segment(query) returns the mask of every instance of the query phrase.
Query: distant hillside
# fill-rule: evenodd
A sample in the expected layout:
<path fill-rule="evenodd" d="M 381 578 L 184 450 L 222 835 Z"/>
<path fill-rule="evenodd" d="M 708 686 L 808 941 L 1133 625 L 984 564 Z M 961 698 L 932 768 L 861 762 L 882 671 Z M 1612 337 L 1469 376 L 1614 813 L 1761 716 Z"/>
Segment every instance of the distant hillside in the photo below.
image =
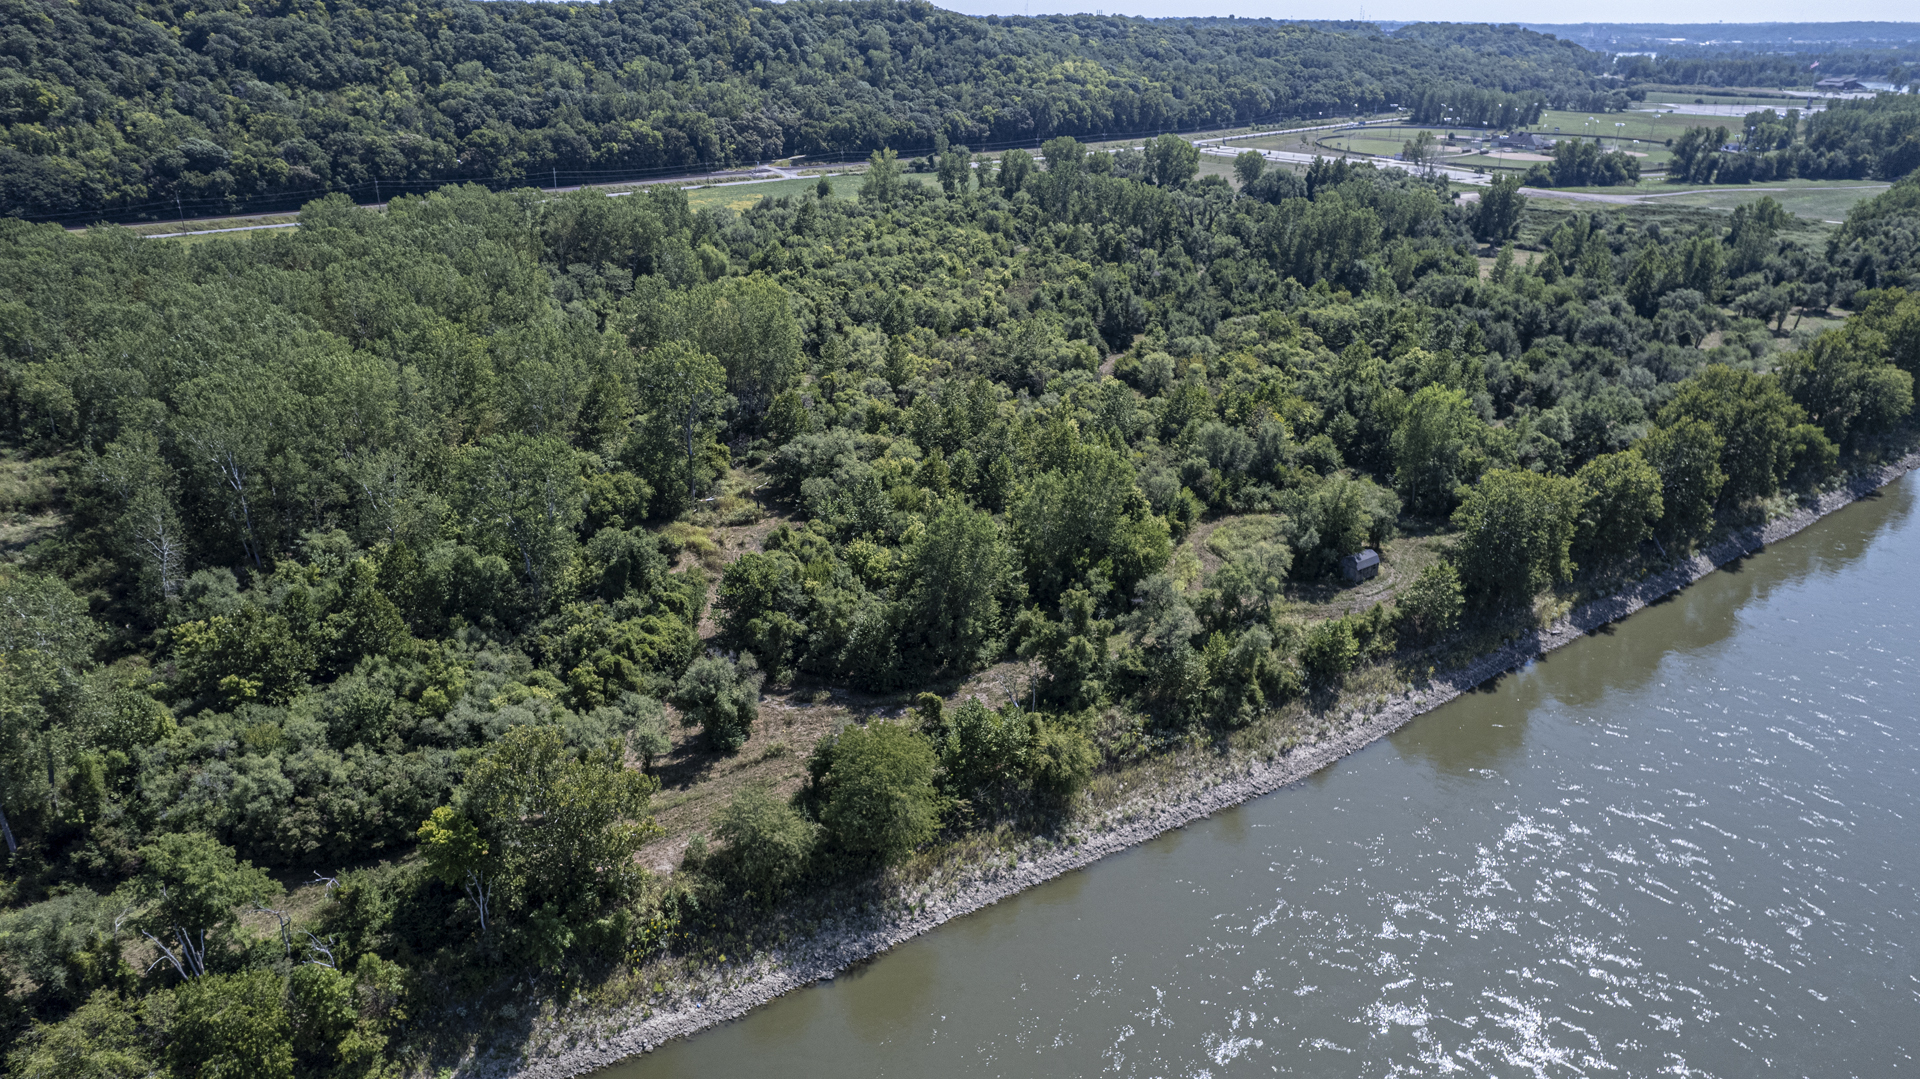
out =
<path fill-rule="evenodd" d="M 263 3 L 0 0 L 0 215 L 69 220 L 152 217 L 298 204 L 333 189 L 375 197 L 465 180 L 499 183 L 602 180 L 808 154 L 860 154 L 884 146 L 925 153 L 939 135 L 977 149 L 1072 135 L 1146 133 L 1385 108 L 1433 86 L 1478 87 L 1582 102 L 1597 89 L 1604 57 L 1519 27 L 1412 27 L 1390 36 L 1367 24 L 1310 24 L 1247 20 L 1146 20 L 1115 17 L 971 18 L 921 3 L 790 2 L 475 3 L 465 0 L 269 0 Z"/>

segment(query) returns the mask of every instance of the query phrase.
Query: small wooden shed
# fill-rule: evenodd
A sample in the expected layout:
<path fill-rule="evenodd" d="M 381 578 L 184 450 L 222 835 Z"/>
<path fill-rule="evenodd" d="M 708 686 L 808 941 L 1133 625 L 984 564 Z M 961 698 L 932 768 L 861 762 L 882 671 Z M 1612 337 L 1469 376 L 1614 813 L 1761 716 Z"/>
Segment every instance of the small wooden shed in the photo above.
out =
<path fill-rule="evenodd" d="M 1359 552 L 1343 557 L 1341 564 L 1343 574 L 1348 581 L 1354 583 L 1377 576 L 1381 559 L 1377 552 L 1371 549 L 1363 549 Z"/>

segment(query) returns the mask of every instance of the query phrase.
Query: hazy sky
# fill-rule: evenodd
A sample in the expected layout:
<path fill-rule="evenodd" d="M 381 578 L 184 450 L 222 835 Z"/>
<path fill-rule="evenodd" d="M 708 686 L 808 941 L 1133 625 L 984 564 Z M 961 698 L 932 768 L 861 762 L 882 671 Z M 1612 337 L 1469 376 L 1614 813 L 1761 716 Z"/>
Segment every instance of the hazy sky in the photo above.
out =
<path fill-rule="evenodd" d="M 1920 7 L 1911 0 L 1851 0 L 1844 4 L 1811 5 L 1787 0 L 1619 0 L 1586 6 L 1506 0 L 1454 0 L 1445 4 L 1424 0 L 1087 0 L 935 0 L 938 6 L 970 14 L 1035 14 L 1095 11 L 1152 17 L 1187 16 L 1235 16 L 1289 19 L 1369 19 L 1489 22 L 1519 21 L 1565 23 L 1588 21 L 1660 23 L 1861 20 L 1920 21 Z"/>

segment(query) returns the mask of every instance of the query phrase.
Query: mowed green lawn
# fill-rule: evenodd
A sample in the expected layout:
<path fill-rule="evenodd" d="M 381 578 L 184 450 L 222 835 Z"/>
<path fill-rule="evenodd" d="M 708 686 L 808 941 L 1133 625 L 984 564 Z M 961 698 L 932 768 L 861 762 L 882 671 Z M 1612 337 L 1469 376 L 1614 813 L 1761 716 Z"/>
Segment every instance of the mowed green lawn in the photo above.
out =
<path fill-rule="evenodd" d="M 1245 149 L 1279 150 L 1297 152 L 1311 152 L 1313 148 L 1313 137 L 1319 132 L 1306 132 L 1299 134 L 1293 134 L 1251 139 L 1235 139 L 1225 144 L 1227 148 L 1237 151 Z"/>
<path fill-rule="evenodd" d="M 1727 211 L 1743 204 L 1754 202 L 1763 197 L 1771 197 L 1796 216 L 1815 221 L 1841 222 L 1851 207 L 1886 190 L 1889 185 L 1856 183 L 1824 185 L 1803 182 L 1796 186 L 1758 184 L 1748 188 L 1716 189 L 1661 197 L 1656 201 Z M 1774 187 L 1785 187 L 1785 190 L 1767 190 Z"/>
<path fill-rule="evenodd" d="M 1400 153 L 1405 143 L 1414 136 L 1413 128 L 1396 134 L 1394 129 L 1372 131 L 1360 130 L 1349 133 L 1326 134 L 1317 140 L 1318 145 L 1331 149 L 1343 150 L 1348 152 L 1392 157 Z"/>
<path fill-rule="evenodd" d="M 1746 96 L 1721 96 L 1685 90 L 1650 90 L 1643 105 L 1669 104 L 1677 106 L 1696 105 L 1729 105 L 1746 107 L 1752 109 L 1774 108 L 1777 112 L 1796 107 L 1806 111 L 1808 99 L 1750 95 Z"/>
<path fill-rule="evenodd" d="M 689 206 L 695 210 L 711 206 L 724 206 L 737 212 L 749 208 L 766 197 L 786 197 L 813 191 L 818 181 L 817 175 L 798 179 L 722 184 L 692 188 L 686 191 Z M 856 173 L 843 173 L 830 176 L 829 181 L 835 197 L 857 197 L 864 176 Z M 907 174 L 905 178 L 910 182 L 925 179 L 926 174 Z"/>
<path fill-rule="evenodd" d="M 1647 149 L 1635 143 L 1653 143 L 1663 145 L 1667 139 L 1679 137 L 1689 128 L 1726 122 L 1708 117 L 1691 117 L 1675 114 L 1630 111 L 1624 113 L 1549 111 L 1542 114 L 1541 121 L 1526 130 L 1549 135 L 1598 136 L 1609 149 L 1618 138 L 1626 149 Z M 1733 126 L 1738 128 L 1740 120 L 1734 119 Z"/>

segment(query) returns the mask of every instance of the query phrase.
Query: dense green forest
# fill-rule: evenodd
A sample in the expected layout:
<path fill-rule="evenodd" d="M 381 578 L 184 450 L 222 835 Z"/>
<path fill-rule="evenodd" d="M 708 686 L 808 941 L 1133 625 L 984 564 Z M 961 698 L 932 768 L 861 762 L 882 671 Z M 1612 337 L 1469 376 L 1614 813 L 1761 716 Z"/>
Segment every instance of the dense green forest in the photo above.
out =
<path fill-rule="evenodd" d="M 1528 625 L 1536 596 L 1624 580 L 1885 452 L 1906 429 L 1920 349 L 1916 246 L 1920 179 L 1861 205 L 1827 246 L 1768 200 L 1679 228 L 1628 214 L 1540 213 L 1503 180 L 1471 205 L 1408 173 L 1322 162 L 1301 176 L 1242 161 L 1243 188 L 1197 174 L 1191 146 L 1171 137 L 1133 152 L 1087 155 L 1067 137 L 981 165 L 950 147 L 935 185 L 877 152 L 857 198 L 817 191 L 695 213 L 675 189 L 621 198 L 453 187 L 369 212 L 334 194 L 306 206 L 298 230 L 187 245 L 13 221 L 0 225 L 0 414 L 15 475 L 41 470 L 59 526 L 0 571 L 0 803 L 9 847 L 0 938 L 12 1075 L 364 1075 L 427 1070 L 461 1045 L 450 1006 L 537 974 L 538 993 L 561 996 L 657 955 L 700 950 L 789 895 L 864 876 L 977 828 L 1051 828 L 1095 772 L 1181 740 L 1212 738 L 1465 632 Z M 748 753 L 763 687 L 828 684 L 910 696 L 1012 658 L 1041 672 L 1019 703 L 949 705 L 923 692 L 906 720 L 849 727 L 811 747 L 798 796 L 741 793 L 670 881 L 638 869 L 633 854 L 656 837 L 649 770 L 680 717 L 715 755 Z M 1310 619 L 1288 597 L 1336 579 L 1339 559 L 1406 528 L 1444 536 L 1445 554 L 1387 605 Z M 689 520 L 757 520 L 771 509 L 782 523 L 710 577 Z M 1192 588 L 1168 573 L 1171 548 L 1200 525 L 1227 520 L 1222 567 Z M 1837 303 L 1858 313 L 1779 350 L 1790 317 Z M 287 886 L 319 877 L 324 898 L 283 910 Z"/>
<path fill-rule="evenodd" d="M 876 147 L 923 154 L 941 137 L 982 150 L 1070 135 L 1127 135 L 1388 109 L 1430 89 L 1500 91 L 1585 109 L 1606 106 L 1605 56 L 1516 27 L 1407 26 L 1388 36 L 1370 24 L 1314 24 L 1218 19 L 1148 21 L 1121 17 L 969 18 L 922 3 L 842 2 L 475 3 L 464 0 L 276 0 L 267 4 L 8 0 L 0 8 L 0 215 L 85 223 L 296 206 L 327 191 L 349 191 L 362 202 L 466 179 L 498 186 L 592 182 L 806 155 L 864 155 Z"/>
<path fill-rule="evenodd" d="M 175 8 L 9 2 L 0 78 L 8 144 L 0 158 L 0 717 L 0 1023 L 13 1076 L 425 1075 L 457 1061 L 478 1036 L 464 1001 L 499 1019 L 612 984 L 667 958 L 742 955 L 789 929 L 782 912 L 987 835 L 1065 828 L 1095 778 L 1181 746 L 1218 744 L 1291 707 L 1331 708 L 1368 671 L 1417 672 L 1525 630 L 1563 603 L 1608 591 L 1908 445 L 1920 325 L 1920 177 L 1903 178 L 1829 233 L 1762 198 L 1731 213 L 1543 210 L 1508 176 L 1464 200 L 1437 179 L 1325 160 L 1297 174 L 1243 154 L 1229 183 L 1171 134 L 1096 154 L 1071 137 L 1398 105 L 1522 122 L 1544 104 L 1621 107 L 1582 49 L 1512 28 L 1417 25 L 1395 31 L 1227 20 L 969 19 L 919 4 L 420 4 Z M 860 183 L 695 210 L 682 190 L 545 194 L 510 182 L 870 149 Z M 711 762 L 793 753 L 798 791 L 740 790 L 666 876 L 636 858 L 661 842 L 661 760 L 681 751 Z M 298 229 L 184 243 L 20 219 L 124 213 L 174 199 L 304 202 Z M 1891 179 L 1912 130 L 1898 101 L 1827 112 L 1769 153 L 1816 144 Z M 796 746 L 767 740 L 768 693 L 857 693 L 901 712 Z M 1339 606 L 1341 559 L 1417 534 L 1434 557 L 1380 603 Z M 970 678 L 1018 667 L 1020 693 L 957 695 Z M 1178 554 L 1203 538 L 1217 565 L 1182 576 Z M 376 178 L 394 198 L 382 212 L 351 202 Z M 939 151 L 924 181 L 892 148 Z M 987 160 L 967 147 L 1046 140 Z"/>

